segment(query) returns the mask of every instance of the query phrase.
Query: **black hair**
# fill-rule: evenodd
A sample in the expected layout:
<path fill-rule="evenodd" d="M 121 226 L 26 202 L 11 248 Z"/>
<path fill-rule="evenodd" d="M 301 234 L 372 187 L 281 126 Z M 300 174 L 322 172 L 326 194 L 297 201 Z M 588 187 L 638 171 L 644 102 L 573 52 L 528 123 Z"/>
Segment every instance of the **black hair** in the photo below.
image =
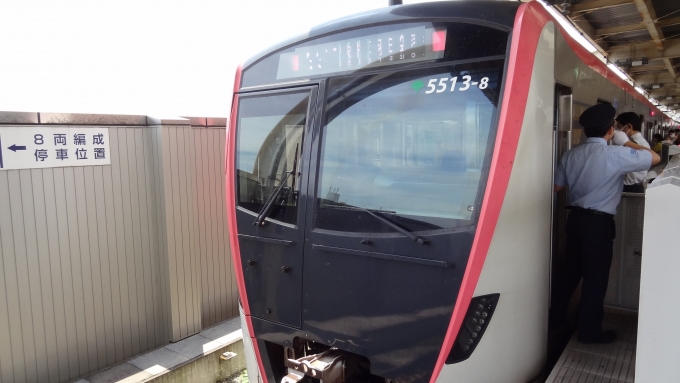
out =
<path fill-rule="evenodd" d="M 633 112 L 626 112 L 620 114 L 616 117 L 616 121 L 620 123 L 621 125 L 625 125 L 630 124 L 635 131 L 641 131 L 641 121 L 639 115 Z"/>

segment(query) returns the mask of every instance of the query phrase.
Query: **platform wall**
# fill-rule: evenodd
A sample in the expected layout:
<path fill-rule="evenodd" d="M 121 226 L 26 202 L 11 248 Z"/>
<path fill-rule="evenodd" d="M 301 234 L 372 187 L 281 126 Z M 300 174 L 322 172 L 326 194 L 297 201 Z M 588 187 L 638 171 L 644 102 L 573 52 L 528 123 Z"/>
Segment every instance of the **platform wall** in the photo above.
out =
<path fill-rule="evenodd" d="M 28 113 L 23 120 L 15 115 L 0 126 L 68 125 L 75 124 L 81 127 L 108 125 L 111 165 L 17 170 L 0 170 L 0 383 L 19 382 L 69 382 L 119 363 L 136 355 L 188 336 L 237 314 L 237 293 L 230 262 L 228 238 L 224 210 L 224 126 L 207 126 L 207 120 L 155 120 L 137 116 L 43 115 L 39 124 Z"/>

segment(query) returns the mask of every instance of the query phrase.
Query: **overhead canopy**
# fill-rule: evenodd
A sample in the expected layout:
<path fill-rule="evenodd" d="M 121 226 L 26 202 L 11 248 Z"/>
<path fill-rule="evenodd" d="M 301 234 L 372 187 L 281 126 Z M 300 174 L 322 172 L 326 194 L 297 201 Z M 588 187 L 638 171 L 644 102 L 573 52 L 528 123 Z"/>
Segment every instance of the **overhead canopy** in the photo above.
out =
<path fill-rule="evenodd" d="M 609 60 L 632 78 L 636 86 L 648 91 L 650 98 L 656 99 L 671 110 L 680 111 L 680 93 L 680 17 L 680 1 L 676 0 L 550 0 L 554 7 L 572 21 Z"/>

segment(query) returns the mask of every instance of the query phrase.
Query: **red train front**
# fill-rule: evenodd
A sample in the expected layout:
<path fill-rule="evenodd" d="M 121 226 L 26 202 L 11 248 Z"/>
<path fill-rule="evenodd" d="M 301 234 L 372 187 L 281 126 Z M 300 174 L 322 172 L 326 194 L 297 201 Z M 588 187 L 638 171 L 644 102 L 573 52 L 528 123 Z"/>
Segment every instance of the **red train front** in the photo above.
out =
<path fill-rule="evenodd" d="M 237 74 L 227 150 L 227 197 L 233 259 L 236 265 L 244 322 L 259 368 L 261 379 L 269 383 L 321 380 L 327 383 L 358 381 L 435 382 L 526 382 L 539 376 L 545 364 L 553 211 L 552 172 L 559 135 L 554 135 L 555 84 L 569 65 L 603 78 L 604 93 L 623 87 L 586 60 L 585 52 L 558 29 L 539 4 L 480 1 L 422 4 L 389 8 L 342 19 L 313 29 L 308 35 L 274 48 L 244 64 Z M 571 83 L 572 94 L 587 97 L 576 78 Z M 558 52 L 566 63 L 554 60 Z"/>

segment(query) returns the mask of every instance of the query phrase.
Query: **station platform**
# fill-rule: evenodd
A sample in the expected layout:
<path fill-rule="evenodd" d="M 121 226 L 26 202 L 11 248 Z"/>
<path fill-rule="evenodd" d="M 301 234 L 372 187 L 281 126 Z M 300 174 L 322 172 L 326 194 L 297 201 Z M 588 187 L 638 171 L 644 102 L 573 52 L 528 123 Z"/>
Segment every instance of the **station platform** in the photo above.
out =
<path fill-rule="evenodd" d="M 574 333 L 545 383 L 613 383 L 634 382 L 637 335 L 637 312 L 606 308 L 603 324 L 605 329 L 617 331 L 618 337 L 617 342 L 610 344 L 596 344 L 590 345 L 578 343 L 577 332 Z"/>
<path fill-rule="evenodd" d="M 241 325 L 239 317 L 235 317 L 178 342 L 172 343 L 77 381 L 73 383 L 140 383 L 144 382 L 165 383 L 213 383 L 221 380 L 245 368 L 245 357 L 243 350 Z"/>

